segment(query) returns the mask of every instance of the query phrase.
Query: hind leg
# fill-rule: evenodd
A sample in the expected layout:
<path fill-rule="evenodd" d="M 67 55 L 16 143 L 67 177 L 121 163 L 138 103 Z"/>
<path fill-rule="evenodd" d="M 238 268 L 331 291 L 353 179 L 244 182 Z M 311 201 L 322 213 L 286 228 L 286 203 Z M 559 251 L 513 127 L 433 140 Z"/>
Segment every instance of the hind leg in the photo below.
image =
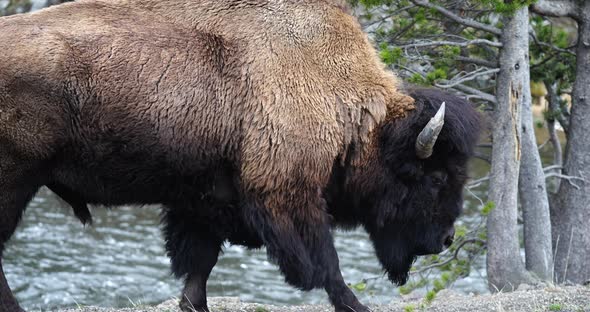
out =
<path fill-rule="evenodd" d="M 172 270 L 176 277 L 185 279 L 185 283 L 180 304 L 181 309 L 186 312 L 192 311 L 203 312 L 208 312 L 206 293 L 206 284 L 209 276 L 217 261 L 223 241 L 217 234 L 213 233 L 210 229 L 212 223 L 206 222 L 199 223 L 199 217 L 192 215 L 185 210 L 172 208 L 165 211 L 164 220 L 165 225 L 164 230 L 167 252 L 171 259 L 172 266 Z"/>
<path fill-rule="evenodd" d="M 10 238 L 14 232 L 26 206 L 39 188 L 40 184 L 35 182 L 40 176 L 33 176 L 31 170 L 23 169 L 7 156 L 0 154 L 0 311 L 5 311 L 16 312 L 23 311 L 19 306 L 10 289 L 4 274 L 1 260 L 5 244 Z"/>

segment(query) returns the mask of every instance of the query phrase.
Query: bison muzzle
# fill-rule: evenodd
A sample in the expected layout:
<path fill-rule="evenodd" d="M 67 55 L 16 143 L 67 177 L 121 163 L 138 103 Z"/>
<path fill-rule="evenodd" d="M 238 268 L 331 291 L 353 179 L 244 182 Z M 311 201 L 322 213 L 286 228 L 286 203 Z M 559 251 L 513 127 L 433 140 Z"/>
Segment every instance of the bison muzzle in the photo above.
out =
<path fill-rule="evenodd" d="M 0 20 L 0 254 L 15 229 L 27 204 L 41 186 L 47 186 L 71 205 L 76 216 L 84 223 L 92 221 L 87 205 L 161 204 L 166 245 L 175 276 L 186 281 L 180 304 L 183 310 L 207 311 L 206 282 L 225 241 L 253 248 L 266 247 L 269 258 L 278 265 L 287 282 L 300 289 L 324 288 L 337 311 L 368 311 L 345 284 L 340 272 L 331 233 L 333 227 L 364 227 L 373 241 L 377 256 L 391 280 L 400 285 L 407 280 L 409 268 L 417 255 L 438 253 L 452 242 L 453 224 L 461 211 L 466 165 L 478 137 L 478 114 L 466 101 L 446 93 L 428 89 L 404 90 L 384 67 L 357 21 L 333 0 L 82 0 Z M 10 290 L 0 264 L 0 311 L 22 311 Z"/>

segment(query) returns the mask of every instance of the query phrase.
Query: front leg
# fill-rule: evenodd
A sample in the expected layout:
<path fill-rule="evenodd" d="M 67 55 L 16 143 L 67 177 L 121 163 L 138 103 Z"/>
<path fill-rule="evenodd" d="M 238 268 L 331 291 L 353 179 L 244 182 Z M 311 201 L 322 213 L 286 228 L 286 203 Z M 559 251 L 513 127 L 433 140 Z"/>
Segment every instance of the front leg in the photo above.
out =
<path fill-rule="evenodd" d="M 329 297 L 331 302 L 334 306 L 336 312 L 367 312 L 372 311 L 360 303 L 350 288 L 346 284 L 337 265 L 336 265 L 331 272 L 330 276 L 326 282 L 325 289 Z M 336 263 L 338 263 L 337 255 L 335 255 Z M 336 252 L 334 249 L 334 255 Z"/>
<path fill-rule="evenodd" d="M 369 311 L 366 307 L 362 306 L 344 282 L 339 269 L 339 261 L 334 245 L 331 230 L 331 221 L 323 193 L 332 175 L 332 166 L 337 155 L 334 151 L 339 148 L 332 140 L 324 140 L 327 136 L 322 135 L 320 140 L 316 135 L 305 138 L 301 136 L 302 132 L 283 132 L 277 140 L 270 131 L 261 133 L 255 132 L 248 135 L 242 157 L 240 188 L 243 218 L 249 230 L 257 234 L 266 247 L 270 259 L 277 263 L 287 282 L 303 290 L 323 288 L 327 291 L 337 311 Z M 270 129 L 267 124 L 257 129 Z M 291 129 L 302 130 L 301 126 Z M 271 144 L 260 146 L 261 142 Z M 285 116 L 288 121 L 291 116 Z M 276 129 L 283 129 L 282 125 Z"/>
<path fill-rule="evenodd" d="M 199 219 L 181 208 L 176 207 L 174 208 L 167 208 L 163 220 L 165 224 L 164 231 L 166 242 L 166 247 L 168 254 L 171 258 L 172 270 L 176 277 L 185 279 L 185 284 L 180 302 L 180 307 L 183 312 L 209 312 L 207 305 L 206 288 L 206 284 L 209 276 L 217 261 L 223 240 L 213 233 L 209 228 L 211 225 L 199 223 Z"/>
<path fill-rule="evenodd" d="M 257 230 L 265 245 L 270 258 L 276 261 L 287 282 L 303 290 L 309 290 L 313 288 L 325 288 L 337 312 L 366 312 L 370 310 L 361 304 L 345 283 L 340 272 L 338 255 L 335 249 L 330 228 L 329 217 L 326 212 L 325 203 L 319 191 L 309 188 L 307 193 L 299 194 L 295 197 L 278 197 L 255 201 L 259 205 L 251 205 L 245 209 L 246 219 L 250 221 L 250 225 L 253 230 Z M 282 203 L 281 207 L 272 207 L 272 203 Z M 265 202 L 266 206 L 260 205 Z"/>

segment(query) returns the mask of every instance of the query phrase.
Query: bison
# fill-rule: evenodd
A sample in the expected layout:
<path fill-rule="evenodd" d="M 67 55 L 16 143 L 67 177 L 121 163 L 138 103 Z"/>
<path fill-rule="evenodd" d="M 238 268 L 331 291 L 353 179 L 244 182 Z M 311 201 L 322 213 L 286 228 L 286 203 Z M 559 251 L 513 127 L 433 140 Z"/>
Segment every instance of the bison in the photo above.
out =
<path fill-rule="evenodd" d="M 300 289 L 324 288 L 337 311 L 368 311 L 347 287 L 341 275 L 331 233 L 332 227 L 364 227 L 373 241 L 376 253 L 391 281 L 402 285 L 416 256 L 440 252 L 453 241 L 453 224 L 461 211 L 466 165 L 478 137 L 478 115 L 468 102 L 447 93 L 427 89 L 405 90 L 391 73 L 386 70 L 356 20 L 335 0 L 81 0 L 33 13 L 0 18 L 0 253 L 15 230 L 27 203 L 41 186 L 47 186 L 70 204 L 82 223 L 92 220 L 86 205 L 162 204 L 166 247 L 175 276 L 185 281 L 180 307 L 184 310 L 207 311 L 206 282 L 225 241 L 253 248 L 265 246 L 270 259 L 277 263 L 287 282 Z M 9 312 L 22 311 L 11 292 L 0 265 L 0 310 Z"/>

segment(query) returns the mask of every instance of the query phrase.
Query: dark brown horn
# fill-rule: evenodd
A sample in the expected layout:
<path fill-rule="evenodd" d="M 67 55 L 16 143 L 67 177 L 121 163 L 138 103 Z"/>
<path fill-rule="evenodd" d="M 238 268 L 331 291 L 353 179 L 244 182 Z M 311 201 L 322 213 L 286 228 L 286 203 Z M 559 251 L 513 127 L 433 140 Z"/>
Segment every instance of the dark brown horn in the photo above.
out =
<path fill-rule="evenodd" d="M 415 144 L 416 154 L 418 158 L 423 159 L 429 158 L 432 155 L 434 146 L 442 128 L 444 126 L 445 102 L 443 102 L 440 107 L 438 111 L 419 134 Z"/>

